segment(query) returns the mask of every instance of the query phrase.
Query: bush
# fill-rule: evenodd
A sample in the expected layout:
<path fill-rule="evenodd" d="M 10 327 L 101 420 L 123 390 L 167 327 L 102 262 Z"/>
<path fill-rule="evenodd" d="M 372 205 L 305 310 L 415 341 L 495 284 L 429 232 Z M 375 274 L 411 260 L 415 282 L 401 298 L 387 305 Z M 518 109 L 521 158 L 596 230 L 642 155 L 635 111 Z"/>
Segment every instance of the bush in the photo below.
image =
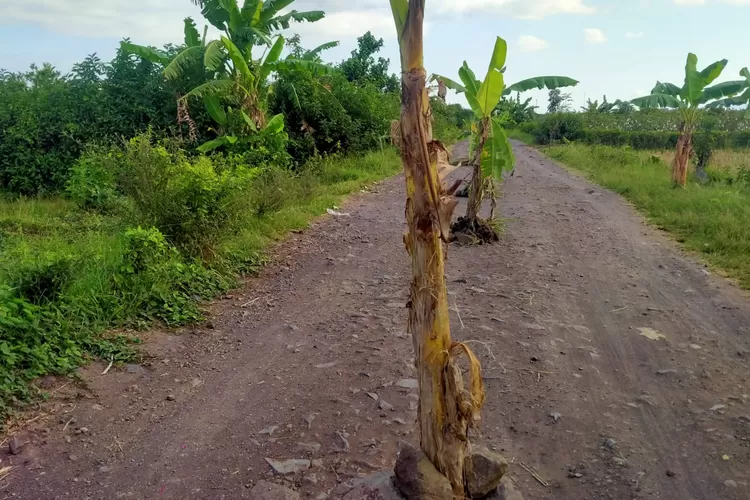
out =
<path fill-rule="evenodd" d="M 579 115 L 570 113 L 553 113 L 545 116 L 539 120 L 533 134 L 536 142 L 543 145 L 553 143 L 564 141 L 575 141 L 580 139 L 583 133 L 582 128 L 582 120 Z"/>
<path fill-rule="evenodd" d="M 235 225 L 247 210 L 251 201 L 248 196 L 248 187 L 251 179 L 258 173 L 258 169 L 236 164 L 236 157 L 218 161 L 216 165 L 210 157 L 188 158 L 183 151 L 175 148 L 168 143 L 154 144 L 149 134 L 144 134 L 128 141 L 119 155 L 117 168 L 120 187 L 124 193 L 133 199 L 137 210 L 137 218 L 144 225 L 156 227 L 164 234 L 169 242 L 190 255 L 210 258 L 220 237 Z"/>
<path fill-rule="evenodd" d="M 40 254 L 24 255 L 20 260 L 16 260 L 13 266 L 4 271 L 6 280 L 17 296 L 34 304 L 39 305 L 56 300 L 64 291 L 72 276 L 75 260 L 72 256 L 50 252 Z"/>
<path fill-rule="evenodd" d="M 126 245 L 119 272 L 115 278 L 117 292 L 132 311 L 124 317 L 136 315 L 147 323 L 154 321 L 160 321 L 168 325 L 180 324 L 200 319 L 202 315 L 197 305 L 197 300 L 209 298 L 228 288 L 230 283 L 221 273 L 209 269 L 198 263 L 185 263 L 179 252 L 168 244 L 165 238 L 157 228 L 145 229 L 138 227 L 125 230 L 124 237 Z"/>
<path fill-rule="evenodd" d="M 83 208 L 90 209 L 105 210 L 111 207 L 117 195 L 115 183 L 115 178 L 112 166 L 111 154 L 103 151 L 98 151 L 91 149 L 81 156 L 71 170 L 70 176 L 66 186 L 67 196 Z"/>
<path fill-rule="evenodd" d="M 320 78 L 307 73 L 295 72 L 279 76 L 275 91 L 270 97 L 269 107 L 272 113 L 281 113 L 285 114 L 286 128 L 290 138 L 289 151 L 298 167 L 317 154 L 324 155 L 340 152 L 347 153 L 361 153 L 380 147 L 383 138 L 389 135 L 390 121 L 399 117 L 399 98 L 397 93 L 383 93 L 371 84 L 360 86 L 347 80 L 342 74 L 335 74 Z"/>
<path fill-rule="evenodd" d="M 441 141 L 446 144 L 452 144 L 462 139 L 469 130 L 471 121 L 474 113 L 458 104 L 448 104 L 437 98 L 433 98 L 431 101 L 433 121 L 433 137 Z"/>

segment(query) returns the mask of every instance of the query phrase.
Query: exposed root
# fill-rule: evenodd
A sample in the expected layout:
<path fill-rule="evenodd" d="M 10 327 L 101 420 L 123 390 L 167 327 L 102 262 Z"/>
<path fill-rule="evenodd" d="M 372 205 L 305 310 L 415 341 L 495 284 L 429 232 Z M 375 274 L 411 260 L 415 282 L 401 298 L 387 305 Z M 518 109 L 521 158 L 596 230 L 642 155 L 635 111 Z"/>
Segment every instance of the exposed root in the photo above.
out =
<path fill-rule="evenodd" d="M 460 217 L 451 227 L 454 241 L 458 241 L 462 244 L 489 244 L 499 241 L 499 235 L 495 227 L 489 222 L 480 218 L 471 219 L 467 217 Z"/>

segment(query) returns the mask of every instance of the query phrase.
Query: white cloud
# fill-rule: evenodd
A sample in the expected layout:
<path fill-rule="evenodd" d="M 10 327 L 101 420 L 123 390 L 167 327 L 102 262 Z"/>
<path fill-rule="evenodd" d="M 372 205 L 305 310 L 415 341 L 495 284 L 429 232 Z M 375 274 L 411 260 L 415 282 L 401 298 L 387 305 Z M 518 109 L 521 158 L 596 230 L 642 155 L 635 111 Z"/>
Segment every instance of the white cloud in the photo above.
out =
<path fill-rule="evenodd" d="M 640 39 L 645 37 L 645 33 L 643 32 L 626 32 L 625 34 L 625 38 L 628 39 Z"/>
<path fill-rule="evenodd" d="M 129 37 L 135 42 L 159 46 L 165 43 L 177 43 L 183 39 L 183 17 L 192 16 L 201 29 L 205 23 L 199 9 L 186 0 L 98 0 L 94 2 L 78 0 L 0 0 L 0 18 L 5 22 L 19 22 L 40 24 L 59 32 L 82 36 L 116 38 Z M 298 10 L 324 10 L 327 14 L 325 19 L 316 23 L 293 24 L 290 32 L 298 32 L 311 42 L 353 38 L 369 30 L 379 37 L 395 37 L 392 15 L 387 2 L 375 0 L 297 0 L 293 7 Z"/>
<path fill-rule="evenodd" d="M 438 11 L 444 13 L 475 13 L 498 14 L 509 14 L 515 17 L 525 19 L 541 19 L 547 16 L 559 14 L 591 14 L 595 12 L 595 8 L 586 4 L 584 0 L 439 0 Z"/>
<path fill-rule="evenodd" d="M 607 42 L 607 37 L 601 29 L 595 28 L 587 28 L 589 29 L 584 29 L 584 33 L 586 42 L 593 44 L 601 44 Z"/>
<path fill-rule="evenodd" d="M 544 40 L 534 36 L 530 35 L 521 35 L 517 41 L 517 45 L 521 52 L 535 52 L 544 50 L 548 47 L 548 43 Z"/>
<path fill-rule="evenodd" d="M 200 17 L 200 11 L 189 2 L 180 0 L 100 0 L 96 2 L 88 2 L 84 0 L 26 0 L 19 2 L 12 0 L 0 0 L 0 13 L 4 21 L 18 21 L 45 25 L 52 30 L 74 35 L 96 37 L 130 37 L 133 41 L 159 45 L 163 43 L 181 41 L 183 37 L 183 28 L 182 19 L 187 16 L 194 16 L 197 21 Z"/>

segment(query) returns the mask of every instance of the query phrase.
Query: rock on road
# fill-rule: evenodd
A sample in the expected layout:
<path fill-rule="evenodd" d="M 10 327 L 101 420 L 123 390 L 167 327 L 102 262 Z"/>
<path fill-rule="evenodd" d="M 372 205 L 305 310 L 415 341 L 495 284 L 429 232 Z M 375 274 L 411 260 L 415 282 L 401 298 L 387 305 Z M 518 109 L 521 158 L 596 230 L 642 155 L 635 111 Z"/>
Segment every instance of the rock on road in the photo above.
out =
<path fill-rule="evenodd" d="M 534 150 L 518 144 L 516 174 L 503 185 L 501 205 L 507 229 L 499 244 L 488 247 L 450 247 L 447 267 L 453 334 L 457 340 L 468 340 L 482 361 L 487 393 L 480 440 L 512 460 L 509 471 L 529 499 L 730 499 L 750 499 L 750 303 L 744 293 L 711 273 L 657 230 L 648 227 L 620 197 L 570 174 Z M 278 246 L 273 262 L 261 274 L 213 305 L 211 324 L 179 331 L 146 333 L 147 362 L 101 375 L 104 365 L 84 369 L 85 387 L 61 390 L 41 416 L 18 434 L 25 444 L 18 455 L 0 455 L 0 467 L 14 465 L 0 498 L 29 499 L 250 499 L 252 486 L 263 479 L 290 486 L 310 498 L 335 498 L 337 482 L 392 465 L 398 439 L 416 440 L 411 340 L 406 335 L 406 297 L 410 272 L 403 244 L 403 179 L 397 176 L 351 198 L 341 210 L 351 216 L 328 216 Z M 533 479 L 521 463 L 535 470 L 548 487 Z M 288 473 L 274 476 L 270 464 Z"/>

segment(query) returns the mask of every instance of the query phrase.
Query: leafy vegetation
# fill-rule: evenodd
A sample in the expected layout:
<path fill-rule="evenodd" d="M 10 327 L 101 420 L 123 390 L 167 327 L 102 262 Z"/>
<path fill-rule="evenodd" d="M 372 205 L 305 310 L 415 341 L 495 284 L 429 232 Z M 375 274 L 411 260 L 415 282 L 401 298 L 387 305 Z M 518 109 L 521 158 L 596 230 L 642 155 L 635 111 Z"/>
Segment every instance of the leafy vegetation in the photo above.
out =
<path fill-rule="evenodd" d="M 593 181 L 617 192 L 632 202 L 655 225 L 669 232 L 687 248 L 700 254 L 710 263 L 738 280 L 743 287 L 750 288 L 750 232 L 750 166 L 745 155 L 718 153 L 712 167 L 706 169 L 710 180 L 707 184 L 687 183 L 685 190 L 672 190 L 670 166 L 673 154 L 643 151 L 639 152 L 605 146 L 592 146 L 577 144 L 551 146 L 544 151 L 550 156 L 583 173 Z"/>
<path fill-rule="evenodd" d="M 121 362 L 135 355 L 136 331 L 155 322 L 174 326 L 202 319 L 201 303 L 232 286 L 240 274 L 254 271 L 263 261 L 261 253 L 268 245 L 340 201 L 341 196 L 397 171 L 398 159 L 387 143 L 391 121 L 398 116 L 399 86 L 385 59 L 376 57 L 383 42 L 365 33 L 352 57 L 338 64 L 325 64 L 320 57 L 335 41 L 307 51 L 296 36 L 287 40 L 277 32 L 296 22 L 314 22 L 324 17 L 321 11 L 299 12 L 290 8 L 293 1 L 245 1 L 241 8 L 233 1 L 197 0 L 207 22 L 224 34 L 219 40 L 209 40 L 192 19 L 185 19 L 182 42 L 159 49 L 123 41 L 114 60 L 106 64 L 93 54 L 65 75 L 47 64 L 19 74 L 0 72 L 0 332 L 0 417 L 39 393 L 30 382 L 43 374 L 66 374 L 93 356 Z M 466 112 L 459 105 L 436 107 L 435 126 L 448 141 L 456 140 Z"/>
<path fill-rule="evenodd" d="M 701 106 L 719 105 L 750 86 L 750 73 L 744 70 L 747 75 L 746 80 L 723 82 L 709 87 L 721 74 L 729 62 L 725 59 L 713 63 L 699 71 L 697 67 L 698 59 L 695 54 L 689 52 L 685 69 L 685 81 L 682 87 L 669 83 L 657 82 L 650 95 L 632 100 L 631 102 L 641 108 L 678 108 L 680 117 L 679 134 L 673 166 L 673 180 L 676 185 L 684 187 L 686 183 L 688 161 L 693 152 L 693 136 L 703 113 Z"/>
<path fill-rule="evenodd" d="M 474 73 L 465 61 L 458 72 L 462 84 L 440 75 L 433 75 L 431 79 L 439 81 L 448 88 L 464 94 L 473 112 L 475 121 L 472 125 L 471 151 L 473 155 L 473 170 L 469 198 L 465 220 L 456 223 L 474 233 L 494 234 L 494 231 L 482 231 L 476 228 L 484 227 L 478 216 L 484 196 L 485 180 L 490 178 L 490 188 L 494 204 L 494 180 L 501 181 L 503 171 L 512 170 L 514 161 L 513 152 L 503 126 L 511 119 L 502 109 L 510 104 L 506 101 L 501 101 L 501 97 L 530 90 L 547 88 L 554 91 L 562 87 L 577 85 L 577 81 L 567 77 L 557 76 L 543 76 L 531 78 L 506 86 L 504 77 L 507 52 L 507 43 L 502 37 L 497 37 L 486 75 L 483 81 L 477 80 Z M 522 105 L 518 96 L 515 108 L 528 109 L 528 101 Z M 523 114 L 516 118 L 523 119 Z"/>

